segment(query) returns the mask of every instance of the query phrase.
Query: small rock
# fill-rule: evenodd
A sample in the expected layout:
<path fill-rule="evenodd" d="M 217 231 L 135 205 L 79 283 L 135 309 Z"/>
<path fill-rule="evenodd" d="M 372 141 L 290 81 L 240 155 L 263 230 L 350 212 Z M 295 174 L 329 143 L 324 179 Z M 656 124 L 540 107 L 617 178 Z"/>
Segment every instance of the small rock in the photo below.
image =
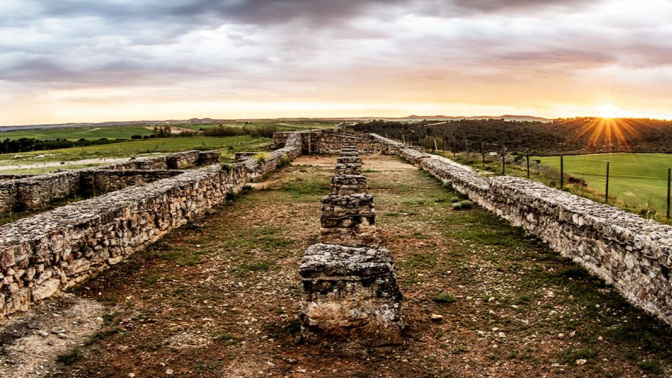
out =
<path fill-rule="evenodd" d="M 54 334 L 61 334 L 66 333 L 66 330 L 64 329 L 59 329 L 55 328 L 50 331 Z"/>
<path fill-rule="evenodd" d="M 603 341 L 603 337 L 601 336 L 599 336 L 598 339 L 598 341 Z"/>
<path fill-rule="evenodd" d="M 586 364 L 587 360 L 585 359 L 578 359 L 575 361 L 576 365 L 580 366 Z"/>
<path fill-rule="evenodd" d="M 443 316 L 438 314 L 431 314 L 430 319 L 433 321 L 439 321 L 443 320 Z"/>
<path fill-rule="evenodd" d="M 127 376 L 130 378 L 134 378 L 136 376 L 135 373 L 129 373 Z"/>
<path fill-rule="evenodd" d="M 495 297 L 490 297 L 488 300 L 488 302 L 494 302 L 496 300 Z"/>
<path fill-rule="evenodd" d="M 67 335 L 63 333 L 59 333 L 58 336 L 61 339 L 67 339 L 68 337 Z"/>
<path fill-rule="evenodd" d="M 498 335 L 498 337 L 503 338 L 507 337 L 506 336 L 504 332 L 499 332 Z"/>
<path fill-rule="evenodd" d="M 557 338 L 561 340 L 565 338 L 565 334 L 563 333 L 559 333 L 557 336 Z"/>
<path fill-rule="evenodd" d="M 290 364 L 294 364 L 298 363 L 298 360 L 296 359 L 290 358 L 286 358 L 285 361 Z"/>
<path fill-rule="evenodd" d="M 167 369 L 165 372 L 166 375 L 173 375 L 174 373 L 172 369 Z"/>
<path fill-rule="evenodd" d="M 37 334 L 40 336 L 44 338 L 48 337 L 49 333 L 43 330 L 39 330 L 38 332 L 37 330 Z"/>

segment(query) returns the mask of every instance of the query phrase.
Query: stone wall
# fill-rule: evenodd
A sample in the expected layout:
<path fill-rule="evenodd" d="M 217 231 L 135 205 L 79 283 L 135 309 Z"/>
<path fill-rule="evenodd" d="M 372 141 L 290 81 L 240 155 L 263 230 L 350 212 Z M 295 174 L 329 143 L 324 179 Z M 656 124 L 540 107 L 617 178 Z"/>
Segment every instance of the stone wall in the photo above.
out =
<path fill-rule="evenodd" d="M 142 185 L 159 180 L 176 176 L 185 172 L 180 170 L 98 170 L 89 170 L 80 172 L 80 190 L 78 194 L 88 197 L 93 197 L 120 190 L 130 186 Z"/>
<path fill-rule="evenodd" d="M 539 237 L 564 256 L 568 257 L 611 284 L 631 303 L 657 316 L 672 326 L 672 285 L 670 279 L 672 264 L 672 228 L 607 205 L 602 204 L 522 178 L 506 177 L 485 178 L 469 168 L 442 157 L 403 147 L 398 142 L 388 141 L 397 144 L 403 157 L 469 197 L 473 201 L 531 234 Z M 380 140 L 386 139 L 376 136 Z"/>
<path fill-rule="evenodd" d="M 302 154 L 301 143 L 301 132 L 285 132 L 283 136 L 283 143 L 281 148 L 266 153 L 256 154 L 237 154 L 237 158 L 236 162 L 242 165 L 246 171 L 249 180 L 253 182 L 262 178 L 277 167 L 288 163 L 297 157 Z"/>
<path fill-rule="evenodd" d="M 114 171 L 129 170 L 135 171 L 144 170 L 152 170 L 156 171 L 176 169 L 184 169 L 216 163 L 219 159 L 220 155 L 219 151 L 188 151 L 179 153 L 161 156 L 136 159 L 123 163 L 94 168 L 88 168 L 20 178 L 7 179 L 0 181 L 0 213 L 12 211 L 31 211 L 38 210 L 54 202 L 77 195 L 87 196 L 96 192 L 94 188 L 85 185 L 91 181 L 86 179 L 94 175 L 101 179 L 110 172 L 111 176 L 125 179 L 115 184 L 116 190 L 132 184 L 133 180 L 129 180 L 130 176 L 120 175 Z M 157 173 L 155 178 L 151 178 L 152 174 L 136 175 L 139 183 L 150 182 L 167 176 Z M 100 191 L 97 193 L 105 193 L 109 191 Z M 106 182 L 111 183 L 110 178 Z"/>
<path fill-rule="evenodd" d="M 152 159 L 138 159 L 125 165 L 115 165 L 107 177 L 102 171 L 88 170 L 83 175 L 103 186 L 102 178 L 127 180 L 156 179 L 162 175 L 169 177 L 139 186 L 133 186 L 86 200 L 81 201 L 11 223 L 0 227 L 0 317 L 20 311 L 24 311 L 31 305 L 85 280 L 118 263 L 128 256 L 152 243 L 171 230 L 186 223 L 195 216 L 224 201 L 232 193 L 238 192 L 249 179 L 271 170 L 271 161 L 280 162 L 283 156 L 293 158 L 301 154 L 297 136 L 280 152 L 270 152 L 271 159 L 251 172 L 249 167 L 242 163 L 225 166 L 212 165 L 183 172 L 162 170 L 142 173 L 137 171 L 137 167 L 168 167 L 170 159 L 164 157 Z M 189 158 L 177 160 L 177 166 L 214 162 L 219 154 L 199 155 L 195 160 L 192 153 Z M 80 177 L 81 173 L 65 172 L 60 177 Z"/>
<path fill-rule="evenodd" d="M 389 140 L 372 135 L 353 131 L 346 129 L 322 129 L 318 130 L 304 131 L 298 133 L 301 137 L 301 146 L 304 154 L 332 154 L 337 155 L 345 145 L 352 145 L 356 147 L 361 154 L 399 154 L 399 146 L 393 143 L 388 143 Z M 288 136 L 292 132 L 278 132 L 274 133 L 273 148 L 279 148 L 284 147 Z"/>

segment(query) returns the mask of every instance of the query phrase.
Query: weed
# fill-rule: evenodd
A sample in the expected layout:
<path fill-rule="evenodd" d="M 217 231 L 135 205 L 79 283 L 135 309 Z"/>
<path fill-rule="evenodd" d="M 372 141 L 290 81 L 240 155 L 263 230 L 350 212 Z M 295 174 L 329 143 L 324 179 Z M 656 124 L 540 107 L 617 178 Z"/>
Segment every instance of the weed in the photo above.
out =
<path fill-rule="evenodd" d="M 437 295 L 432 298 L 433 301 L 439 304 L 446 304 L 453 303 L 457 301 L 457 299 L 454 295 L 447 293 L 442 293 L 438 295 Z"/>
<path fill-rule="evenodd" d="M 664 374 L 665 370 L 658 361 L 643 361 L 638 364 L 638 365 L 642 371 L 652 374 Z"/>
<path fill-rule="evenodd" d="M 82 359 L 82 355 L 80 349 L 76 348 L 66 354 L 58 355 L 56 359 L 57 362 L 64 365 L 68 366 L 73 364 L 77 362 Z"/>
<path fill-rule="evenodd" d="M 575 350 L 567 349 L 563 354 L 564 359 L 566 363 L 571 364 L 575 363 L 576 360 L 580 359 L 584 359 L 588 360 L 595 357 L 597 353 L 594 349 L 586 348 L 581 348 Z"/>

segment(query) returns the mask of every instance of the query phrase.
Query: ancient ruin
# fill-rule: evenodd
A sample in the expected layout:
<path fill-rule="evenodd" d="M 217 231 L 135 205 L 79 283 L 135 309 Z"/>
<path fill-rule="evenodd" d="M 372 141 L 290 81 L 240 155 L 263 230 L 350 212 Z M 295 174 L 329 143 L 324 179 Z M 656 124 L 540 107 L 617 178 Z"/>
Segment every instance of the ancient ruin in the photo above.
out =
<path fill-rule="evenodd" d="M 377 246 L 379 242 L 376 236 L 373 197 L 369 194 L 366 176 L 361 175 L 361 159 L 358 155 L 356 145 L 343 147 L 336 166 L 336 173 L 332 178 L 331 193 L 322 199 L 321 234 L 318 244 L 309 247 L 304 256 L 300 269 L 303 291 L 302 306 L 302 338 L 309 343 L 324 341 L 345 341 L 367 346 L 393 345 L 402 343 L 401 295 L 396 280 L 394 265 L 389 251 Z"/>
<path fill-rule="evenodd" d="M 31 303 L 38 302 L 87 279 L 155 241 L 168 232 L 225 200 L 248 182 L 257 180 L 278 166 L 285 164 L 303 153 L 331 154 L 353 144 L 360 152 L 399 155 L 466 195 L 474 202 L 547 242 L 557 251 L 570 258 L 613 285 L 630 302 L 672 325 L 672 291 L 669 286 L 672 266 L 672 227 L 524 179 L 509 177 L 484 178 L 469 168 L 442 157 L 425 153 L 378 135 L 336 130 L 308 131 L 275 133 L 273 145 L 276 149 L 263 155 L 242 155 L 236 162 L 222 166 L 216 165 L 218 153 L 193 151 L 168 156 L 139 159 L 119 165 L 27 177 L 14 175 L 0 180 L 0 211 L 40 209 L 51 202 L 77 194 L 91 198 L 0 226 L 0 317 L 27 309 Z M 376 243 L 374 206 L 358 158 L 347 147 L 337 165 L 337 173 L 332 182 L 332 193 L 324 198 L 321 242 L 342 247 L 339 255 L 348 256 L 371 250 Z M 305 279 L 315 279 L 319 275 L 305 270 Z M 306 255 L 306 263 L 313 259 L 312 252 Z M 372 255 L 383 256 L 375 248 Z M 312 266 L 322 269 L 317 261 Z M 352 272 L 349 267 L 342 274 Z"/>

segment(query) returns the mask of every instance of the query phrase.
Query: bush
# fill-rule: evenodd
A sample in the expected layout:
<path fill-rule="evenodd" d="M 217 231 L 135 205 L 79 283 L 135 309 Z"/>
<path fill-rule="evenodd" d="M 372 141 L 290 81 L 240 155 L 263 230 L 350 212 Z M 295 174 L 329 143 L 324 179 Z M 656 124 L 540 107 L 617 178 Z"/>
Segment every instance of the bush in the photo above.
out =
<path fill-rule="evenodd" d="M 462 206 L 460 202 L 454 202 L 452 206 L 453 210 L 461 210 L 462 208 Z"/>
<path fill-rule="evenodd" d="M 472 202 L 468 200 L 465 200 L 460 202 L 461 206 L 461 208 L 466 209 L 471 209 L 473 207 L 473 203 Z"/>
<path fill-rule="evenodd" d="M 135 134 L 137 135 L 132 135 L 131 138 L 133 140 L 137 140 L 142 139 L 142 136 L 140 135 Z"/>
<path fill-rule="evenodd" d="M 457 197 L 452 197 L 451 200 L 452 203 L 456 203 L 459 202 L 459 198 Z"/>

